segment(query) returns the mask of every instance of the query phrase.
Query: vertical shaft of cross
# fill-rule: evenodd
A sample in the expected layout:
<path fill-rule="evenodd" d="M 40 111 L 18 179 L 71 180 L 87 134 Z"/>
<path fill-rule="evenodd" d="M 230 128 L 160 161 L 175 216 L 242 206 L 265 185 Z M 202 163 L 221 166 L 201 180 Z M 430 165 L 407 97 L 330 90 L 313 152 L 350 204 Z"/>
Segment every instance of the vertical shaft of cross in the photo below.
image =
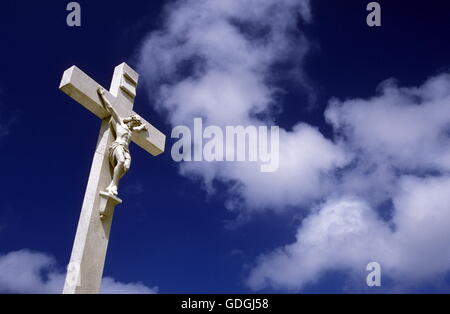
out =
<path fill-rule="evenodd" d="M 109 214 L 102 219 L 100 211 L 101 195 L 99 194 L 108 184 L 111 180 L 111 175 L 110 166 L 108 158 L 108 148 L 113 140 L 112 132 L 109 126 L 109 118 L 105 118 L 102 122 L 100 133 L 92 164 L 75 239 L 63 293 L 68 294 L 89 294 L 98 293 L 100 289 L 113 215 L 114 207 L 114 203 L 109 210 Z"/>

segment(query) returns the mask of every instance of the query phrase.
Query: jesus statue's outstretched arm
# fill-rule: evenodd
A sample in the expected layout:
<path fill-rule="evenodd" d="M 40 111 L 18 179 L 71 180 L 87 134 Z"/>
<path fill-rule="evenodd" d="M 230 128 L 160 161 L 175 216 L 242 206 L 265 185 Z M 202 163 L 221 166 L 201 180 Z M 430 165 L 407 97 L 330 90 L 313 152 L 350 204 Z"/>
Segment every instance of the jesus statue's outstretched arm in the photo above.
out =
<path fill-rule="evenodd" d="M 116 123 L 121 124 L 123 124 L 122 120 L 117 112 L 110 103 L 104 95 L 105 95 L 105 92 L 103 88 L 99 87 L 97 91 L 104 106 L 111 115 Z"/>
<path fill-rule="evenodd" d="M 134 126 L 133 131 L 139 132 L 142 131 L 147 130 L 147 126 L 144 124 L 139 125 L 141 126 L 135 127 Z"/>

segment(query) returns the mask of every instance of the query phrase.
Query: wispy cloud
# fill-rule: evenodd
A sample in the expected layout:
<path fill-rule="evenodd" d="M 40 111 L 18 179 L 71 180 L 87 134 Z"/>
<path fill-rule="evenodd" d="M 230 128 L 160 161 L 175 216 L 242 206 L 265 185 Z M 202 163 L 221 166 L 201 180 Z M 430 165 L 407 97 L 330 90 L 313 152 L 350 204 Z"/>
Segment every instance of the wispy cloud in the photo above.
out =
<path fill-rule="evenodd" d="M 302 61 L 309 48 L 308 41 L 297 28 L 297 21 L 299 17 L 306 21 L 310 19 L 309 1 L 303 0 L 201 1 L 177 1 L 168 7 L 164 26 L 158 31 L 151 33 L 141 49 L 139 68 L 147 85 L 152 101 L 156 99 L 155 106 L 166 113 L 172 125 L 191 125 L 194 117 L 203 117 L 206 124 L 222 126 L 229 125 L 272 125 L 280 105 L 277 101 L 279 88 L 273 84 L 273 66 L 288 62 L 302 74 Z M 281 209 L 286 206 L 298 204 L 320 196 L 323 192 L 322 175 L 328 171 L 345 163 L 345 156 L 338 146 L 325 138 L 313 127 L 300 122 L 292 131 L 280 130 L 280 168 L 278 172 L 263 175 L 259 171 L 260 165 L 253 163 L 187 163 L 181 165 L 180 174 L 190 177 L 200 177 L 209 190 L 214 190 L 214 181 L 219 180 L 230 186 L 228 206 L 252 209 L 267 208 Z M 297 78 L 298 88 L 308 88 L 307 80 L 301 74 Z M 298 178 L 309 178 L 301 184 L 297 184 Z"/>
<path fill-rule="evenodd" d="M 25 293 L 48 294 L 57 294 L 61 293 L 64 285 L 65 274 L 60 268 L 53 257 L 45 253 L 38 252 L 34 252 L 25 249 L 19 251 L 11 252 L 4 255 L 0 255 L 0 292 L 7 293 Z M 156 287 L 150 288 L 141 283 L 124 283 L 118 282 L 111 278 L 107 277 L 103 279 L 101 293 L 110 294 L 152 294 L 157 293 L 158 289 Z"/>
<path fill-rule="evenodd" d="M 253 288 L 273 287 L 298 290 L 308 283 L 313 282 L 325 272 L 344 269 L 359 273 L 363 272 L 368 262 L 375 261 L 381 263 L 385 275 L 404 287 L 420 282 L 429 281 L 444 275 L 450 270 L 450 230 L 447 225 L 450 220 L 450 140 L 449 136 L 450 116 L 450 75 L 444 74 L 430 79 L 422 86 L 415 88 L 399 88 L 392 80 L 381 84 L 379 95 L 367 100 L 359 99 L 343 101 L 333 100 L 325 115 L 337 131 L 337 139 L 348 154 L 353 156 L 352 164 L 343 170 L 339 176 L 333 179 L 335 191 L 299 228 L 296 242 L 270 254 L 262 256 L 247 282 Z M 379 213 L 384 204 L 390 204 L 391 217 L 382 217 Z"/>
<path fill-rule="evenodd" d="M 267 209 L 281 211 L 291 207 L 310 208 L 310 216 L 299 226 L 296 242 L 260 257 L 249 277 L 248 284 L 255 289 L 266 287 L 300 290 L 308 283 L 317 281 L 325 271 L 341 270 L 364 271 L 369 260 L 382 263 L 390 277 L 401 283 L 412 283 L 431 279 L 450 270 L 450 257 L 445 252 L 450 240 L 448 229 L 443 222 L 450 218 L 449 186 L 450 156 L 450 76 L 445 74 L 428 79 L 421 87 L 401 88 L 392 80 L 383 83 L 371 99 L 331 100 L 325 115 L 326 121 L 334 128 L 335 135 L 333 139 L 326 138 L 313 126 L 300 122 L 291 130 L 280 130 L 280 169 L 277 173 L 260 174 L 258 165 L 246 163 L 187 163 L 181 165 L 180 174 L 200 178 L 212 192 L 215 181 L 220 181 L 229 187 L 227 205 L 245 212 Z M 281 106 L 277 97 L 279 89 L 271 78 L 275 65 L 284 62 L 295 64 L 300 75 L 296 77 L 299 88 L 310 89 L 301 68 L 310 45 L 298 28 L 297 19 L 311 20 L 309 1 L 299 0 L 199 1 L 176 1 L 167 8 L 163 28 L 148 35 L 140 52 L 140 69 L 156 108 L 166 113 L 172 125 L 190 125 L 194 117 L 201 116 L 210 124 L 222 126 L 227 125 L 272 124 Z M 389 214 L 386 218 L 379 214 L 383 207 L 388 207 Z"/>
<path fill-rule="evenodd" d="M 125 187 L 125 192 L 129 194 L 135 195 L 139 195 L 143 193 L 145 190 L 144 186 L 140 183 L 133 183 L 135 184 L 130 184 Z"/>
<path fill-rule="evenodd" d="M 146 286 L 141 282 L 135 283 L 123 283 L 115 281 L 113 278 L 107 277 L 103 279 L 101 290 L 101 294 L 155 294 L 159 292 L 157 287 L 150 288 Z"/>

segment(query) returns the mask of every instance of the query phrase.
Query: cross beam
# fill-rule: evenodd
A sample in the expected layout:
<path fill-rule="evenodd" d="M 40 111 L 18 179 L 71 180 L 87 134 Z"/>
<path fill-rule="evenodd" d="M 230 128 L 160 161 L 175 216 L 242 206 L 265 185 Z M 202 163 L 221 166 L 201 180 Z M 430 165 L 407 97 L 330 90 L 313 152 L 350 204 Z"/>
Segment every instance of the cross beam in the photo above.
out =
<path fill-rule="evenodd" d="M 101 119 L 102 123 L 88 181 L 69 265 L 63 293 L 68 294 L 87 294 L 98 293 L 100 289 L 113 215 L 115 206 L 122 202 L 119 198 L 104 193 L 105 189 L 112 179 L 112 168 L 110 164 L 108 151 L 115 138 L 110 126 L 111 117 L 103 106 L 98 93 L 99 84 L 74 65 L 64 72 L 60 86 L 61 90 Z M 123 63 L 115 68 L 110 90 L 104 95 L 122 118 L 128 117 L 132 114 L 139 116 L 133 111 L 133 107 L 139 75 L 127 64 Z M 146 125 L 146 130 L 138 133 L 133 131 L 132 141 L 154 156 L 161 154 L 164 151 L 166 136 L 141 117 L 142 122 Z"/>
<path fill-rule="evenodd" d="M 138 115 L 147 126 L 147 131 L 134 134 L 132 140 L 143 149 L 155 156 L 164 152 L 165 144 L 165 135 L 163 134 L 136 113 L 132 111 L 138 79 L 138 74 L 125 63 L 116 67 L 111 85 L 110 92 L 106 91 L 106 96 L 122 117 L 126 117 L 132 114 Z M 60 87 L 61 90 L 94 114 L 101 119 L 107 118 L 109 115 L 100 101 L 97 90 L 100 85 L 82 71 L 77 66 L 73 66 L 64 72 Z"/>

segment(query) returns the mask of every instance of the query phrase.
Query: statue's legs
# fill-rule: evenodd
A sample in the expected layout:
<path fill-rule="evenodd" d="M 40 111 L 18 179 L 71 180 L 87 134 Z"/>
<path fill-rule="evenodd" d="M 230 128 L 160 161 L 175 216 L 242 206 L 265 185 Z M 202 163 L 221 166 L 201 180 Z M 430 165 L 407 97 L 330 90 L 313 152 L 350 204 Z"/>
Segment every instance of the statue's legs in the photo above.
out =
<path fill-rule="evenodd" d="M 114 195 L 118 195 L 118 187 L 120 179 L 127 173 L 130 167 L 131 163 L 131 158 L 130 154 L 126 152 L 122 147 L 119 147 L 114 151 L 116 163 L 113 170 L 113 176 L 112 180 L 110 184 L 106 189 L 107 192 Z"/>

